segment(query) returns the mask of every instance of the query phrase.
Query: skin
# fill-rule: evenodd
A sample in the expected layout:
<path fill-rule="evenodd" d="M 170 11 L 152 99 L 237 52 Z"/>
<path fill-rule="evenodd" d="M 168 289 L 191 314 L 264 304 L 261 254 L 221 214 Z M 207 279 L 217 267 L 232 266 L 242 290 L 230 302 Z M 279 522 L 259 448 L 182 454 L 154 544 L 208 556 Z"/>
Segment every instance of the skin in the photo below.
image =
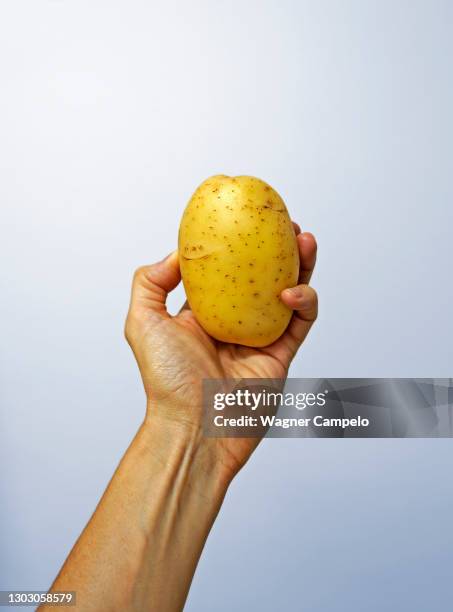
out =
<path fill-rule="evenodd" d="M 206 378 L 285 378 L 291 361 L 307 335 L 317 315 L 317 294 L 308 285 L 316 258 L 316 243 L 312 234 L 304 233 L 294 224 L 300 259 L 299 286 L 282 291 L 281 299 L 294 313 L 286 333 L 268 347 L 255 348 L 223 343 L 213 339 L 199 325 L 187 305 L 173 318 L 165 308 L 166 296 L 181 281 L 176 251 L 157 264 L 140 268 L 135 274 L 125 332 L 140 369 L 147 398 L 147 407 L 144 421 L 120 463 L 93 515 L 72 550 L 52 586 L 51 591 L 76 591 L 76 609 L 86 611 L 131 611 L 174 612 L 182 610 L 202 549 L 231 481 L 251 455 L 259 440 L 234 438 L 203 438 L 201 431 L 201 379 Z"/>

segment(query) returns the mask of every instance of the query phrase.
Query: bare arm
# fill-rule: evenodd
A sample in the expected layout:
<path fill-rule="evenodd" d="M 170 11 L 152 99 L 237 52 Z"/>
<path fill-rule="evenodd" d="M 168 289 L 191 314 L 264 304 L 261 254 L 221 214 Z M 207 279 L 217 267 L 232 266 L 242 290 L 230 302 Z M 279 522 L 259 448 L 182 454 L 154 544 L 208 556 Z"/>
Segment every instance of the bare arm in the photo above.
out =
<path fill-rule="evenodd" d="M 73 549 L 51 590 L 76 591 L 77 608 L 83 610 L 140 610 L 177 611 L 183 607 L 197 563 L 207 536 L 225 495 L 229 480 L 226 473 L 200 444 L 200 437 L 174 423 L 151 419 L 144 422 L 124 456 L 94 514 Z"/>
<path fill-rule="evenodd" d="M 258 443 L 258 439 L 239 439 L 203 438 L 201 430 L 201 382 L 203 378 L 285 378 L 291 360 L 308 333 L 316 317 L 317 309 L 316 293 L 308 286 L 316 255 L 316 244 L 311 234 L 301 234 L 297 227 L 301 266 L 298 291 L 285 290 L 280 297 L 295 313 L 286 333 L 271 346 L 259 349 L 223 344 L 211 339 L 197 323 L 190 309 L 183 309 L 175 318 L 167 314 L 165 303 L 167 294 L 178 284 L 180 277 L 176 253 L 159 263 L 141 268 L 135 274 L 125 334 L 137 359 L 147 397 L 147 412 L 143 423 L 123 458 L 91 519 L 75 545 L 51 588 L 52 591 L 76 591 L 77 610 L 175 612 L 182 610 L 199 557 L 231 480 L 247 460 Z"/>

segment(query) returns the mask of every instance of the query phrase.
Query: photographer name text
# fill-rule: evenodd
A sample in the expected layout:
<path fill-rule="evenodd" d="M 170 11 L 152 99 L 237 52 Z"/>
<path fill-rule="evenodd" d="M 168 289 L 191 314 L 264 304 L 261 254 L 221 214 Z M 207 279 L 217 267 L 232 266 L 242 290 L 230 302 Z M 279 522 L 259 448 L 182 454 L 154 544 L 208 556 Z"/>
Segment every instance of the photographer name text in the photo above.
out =
<path fill-rule="evenodd" d="M 349 427 L 360 428 L 366 428 L 370 424 L 369 419 L 359 416 L 355 418 L 327 418 L 322 415 L 317 415 L 312 418 L 281 418 L 276 416 L 262 415 L 257 417 L 246 415 L 234 418 L 221 415 L 216 415 L 213 420 L 215 427 L 236 427 L 240 428 L 257 427 L 267 427 L 287 429 L 295 427 L 308 427 L 312 425 L 316 427 L 338 427 L 344 429 Z"/>

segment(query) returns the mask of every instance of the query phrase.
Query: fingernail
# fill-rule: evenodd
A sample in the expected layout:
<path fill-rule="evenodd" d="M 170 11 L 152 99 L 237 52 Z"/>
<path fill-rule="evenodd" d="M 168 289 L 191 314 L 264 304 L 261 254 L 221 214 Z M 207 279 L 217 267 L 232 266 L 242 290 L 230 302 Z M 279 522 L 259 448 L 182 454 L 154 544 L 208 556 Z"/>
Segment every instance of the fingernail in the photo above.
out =
<path fill-rule="evenodd" d="M 302 299 L 303 295 L 303 291 L 298 287 L 294 287 L 289 289 L 290 292 L 293 297 L 299 300 Z"/>

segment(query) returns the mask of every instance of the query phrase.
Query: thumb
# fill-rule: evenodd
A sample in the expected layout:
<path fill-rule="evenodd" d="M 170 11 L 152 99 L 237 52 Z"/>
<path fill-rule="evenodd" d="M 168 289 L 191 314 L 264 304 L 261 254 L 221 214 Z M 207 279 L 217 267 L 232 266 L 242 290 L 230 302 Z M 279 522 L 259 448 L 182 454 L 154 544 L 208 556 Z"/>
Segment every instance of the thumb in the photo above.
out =
<path fill-rule="evenodd" d="M 141 314 L 158 313 L 165 316 L 169 316 L 166 307 L 166 301 L 168 293 L 174 289 L 179 283 L 181 278 L 177 251 L 174 251 L 160 262 L 150 265 L 141 267 L 137 269 L 134 275 L 132 286 L 130 306 L 130 313 Z"/>

